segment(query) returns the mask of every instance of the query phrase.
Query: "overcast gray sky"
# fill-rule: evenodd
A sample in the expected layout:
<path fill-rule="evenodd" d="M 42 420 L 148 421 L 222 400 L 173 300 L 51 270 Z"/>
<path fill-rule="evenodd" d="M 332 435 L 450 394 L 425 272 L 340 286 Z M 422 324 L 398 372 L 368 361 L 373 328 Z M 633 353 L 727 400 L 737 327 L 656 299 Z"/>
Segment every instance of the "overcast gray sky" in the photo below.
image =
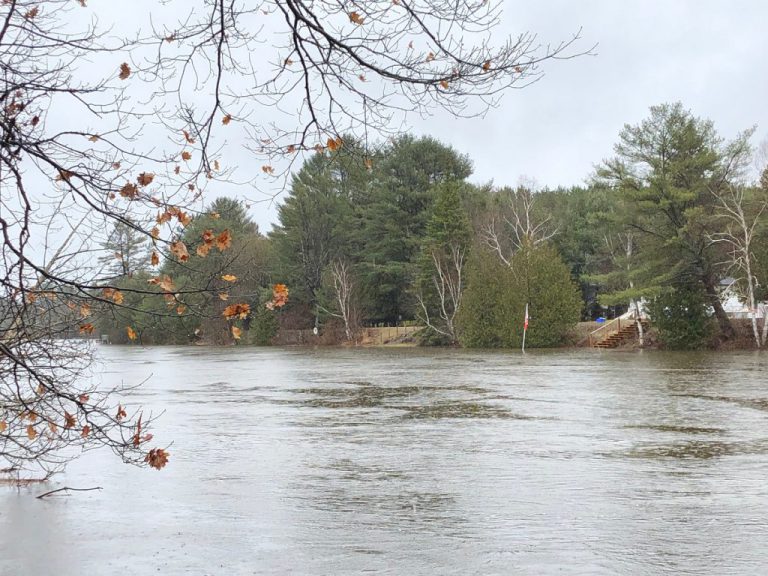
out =
<path fill-rule="evenodd" d="M 484 120 L 462 121 L 441 117 L 413 123 L 416 132 L 430 134 L 470 155 L 475 163 L 475 182 L 494 181 L 497 185 L 514 184 L 522 174 L 535 179 L 539 184 L 550 187 L 583 183 L 597 162 L 609 155 L 624 123 L 636 124 L 648 115 L 649 106 L 679 100 L 696 115 L 711 119 L 722 136 L 729 138 L 757 123 L 756 144 L 768 137 L 768 2 L 760 0 L 715 1 L 711 0 L 546 0 L 538 2 L 506 1 L 503 28 L 507 34 L 526 29 L 538 32 L 541 40 L 556 41 L 582 26 L 585 46 L 597 41 L 597 56 L 548 64 L 545 78 L 527 89 L 508 93 L 499 108 L 491 111 Z"/>
<path fill-rule="evenodd" d="M 527 30 L 537 33 L 541 42 L 555 44 L 582 28 L 582 50 L 597 44 L 596 55 L 545 64 L 545 76 L 534 85 L 507 93 L 498 108 L 492 110 L 482 119 L 453 119 L 443 112 L 425 120 L 412 115 L 405 126 L 417 134 L 431 135 L 471 157 L 475 166 L 474 182 L 493 182 L 497 185 L 515 185 L 523 176 L 547 187 L 583 184 L 600 160 L 609 156 L 624 123 L 636 124 L 648 115 L 649 106 L 679 100 L 696 115 L 711 119 L 722 136 L 728 139 L 756 123 L 755 145 L 768 138 L 768 77 L 765 60 L 768 53 L 768 0 L 505 0 L 501 26 L 496 31 L 498 41 Z M 146 20 L 146 11 L 130 3 L 100 5 L 119 22 Z M 276 218 L 276 202 L 256 202 L 250 212 L 264 232 Z M 243 167 L 255 162 L 239 144 L 234 127 L 226 136 L 236 149 L 229 160 Z M 215 192 L 259 198 L 258 194 L 222 185 Z M 142 0 L 146 9 L 162 10 L 154 1 Z"/>

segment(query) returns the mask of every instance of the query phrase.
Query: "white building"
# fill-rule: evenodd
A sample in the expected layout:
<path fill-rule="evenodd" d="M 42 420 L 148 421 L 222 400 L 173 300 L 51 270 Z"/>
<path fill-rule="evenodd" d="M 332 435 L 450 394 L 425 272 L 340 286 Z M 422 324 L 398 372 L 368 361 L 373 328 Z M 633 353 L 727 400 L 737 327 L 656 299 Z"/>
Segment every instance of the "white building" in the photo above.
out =
<path fill-rule="evenodd" d="M 727 315 L 732 318 L 751 318 L 751 311 L 747 303 L 742 300 L 738 293 L 735 279 L 730 277 L 720 280 L 720 291 L 723 308 Z M 768 310 L 768 303 L 764 302 L 757 304 L 756 315 L 757 318 L 764 318 Z"/>

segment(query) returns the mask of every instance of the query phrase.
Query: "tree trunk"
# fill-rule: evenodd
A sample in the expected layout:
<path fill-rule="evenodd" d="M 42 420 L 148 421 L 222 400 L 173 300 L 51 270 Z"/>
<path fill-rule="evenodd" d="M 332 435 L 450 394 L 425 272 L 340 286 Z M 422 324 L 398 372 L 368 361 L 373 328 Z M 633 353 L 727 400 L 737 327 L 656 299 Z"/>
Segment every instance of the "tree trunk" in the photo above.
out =
<path fill-rule="evenodd" d="M 704 281 L 706 293 L 709 299 L 719 326 L 721 336 L 726 340 L 731 339 L 735 336 L 735 332 L 728 316 L 723 308 L 720 296 L 714 282 L 711 278 L 706 278 Z"/>
<path fill-rule="evenodd" d="M 762 308 L 763 318 L 762 333 L 761 342 L 764 347 L 768 342 L 768 306 L 763 305 Z"/>
<path fill-rule="evenodd" d="M 632 302 L 634 306 L 635 310 L 636 319 L 636 323 L 638 334 L 639 345 L 642 349 L 644 346 L 644 329 L 642 323 L 641 312 L 638 300 L 633 299 Z"/>
<path fill-rule="evenodd" d="M 755 341 L 757 348 L 760 348 L 762 343 L 757 321 L 757 307 L 754 292 L 754 279 L 752 276 L 749 258 L 746 261 L 746 266 L 748 290 L 748 304 L 750 312 L 749 312 Z"/>

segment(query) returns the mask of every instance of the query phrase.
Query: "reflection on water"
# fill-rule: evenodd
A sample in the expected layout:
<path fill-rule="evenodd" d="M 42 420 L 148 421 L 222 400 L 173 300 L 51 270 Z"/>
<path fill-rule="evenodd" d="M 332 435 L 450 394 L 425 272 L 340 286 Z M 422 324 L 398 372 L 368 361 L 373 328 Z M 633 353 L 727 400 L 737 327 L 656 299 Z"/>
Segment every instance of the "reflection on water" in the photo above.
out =
<path fill-rule="evenodd" d="M 529 417 L 514 414 L 509 411 L 499 407 L 481 403 L 466 401 L 462 402 L 458 401 L 452 402 L 437 402 L 429 405 L 411 406 L 406 407 L 405 418 L 469 418 L 473 419 L 492 418 L 505 418 L 528 419 Z"/>
<path fill-rule="evenodd" d="M 673 458 L 678 459 L 691 458 L 706 459 L 739 454 L 765 454 L 768 450 L 768 442 L 732 442 L 691 440 L 691 441 L 659 445 L 639 446 L 621 454 L 626 457 L 647 458 Z"/>
<path fill-rule="evenodd" d="M 172 439 L 170 466 L 161 472 L 125 468 L 107 453 L 88 453 L 50 486 L 105 487 L 100 491 L 35 501 L 41 487 L 0 488 L 0 575 L 161 574 L 500 574 L 713 574 L 762 574 L 768 560 L 768 405 L 764 383 L 768 357 L 754 354 L 610 354 L 588 351 L 510 353 L 439 350 L 312 350 L 104 347 L 103 375 L 107 384 L 149 380 L 131 401 L 165 412 L 154 437 Z"/>

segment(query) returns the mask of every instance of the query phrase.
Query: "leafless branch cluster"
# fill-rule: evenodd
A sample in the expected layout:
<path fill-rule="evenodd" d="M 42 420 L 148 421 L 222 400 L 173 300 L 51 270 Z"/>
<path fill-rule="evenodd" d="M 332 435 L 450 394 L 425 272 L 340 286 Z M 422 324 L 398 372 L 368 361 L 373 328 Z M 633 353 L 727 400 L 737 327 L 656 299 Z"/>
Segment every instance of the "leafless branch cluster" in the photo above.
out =
<path fill-rule="evenodd" d="M 425 300 L 424 294 L 419 291 L 416 295 L 422 314 L 422 319 L 427 326 L 439 334 L 447 337 L 453 342 L 457 341 L 455 319 L 460 307 L 463 290 L 463 275 L 466 263 L 467 247 L 463 242 L 451 242 L 446 248 L 433 248 L 429 254 L 432 263 L 431 272 L 431 283 L 437 299 L 437 319 L 432 317 L 429 311 L 430 307 Z"/>
<path fill-rule="evenodd" d="M 557 234 L 557 229 L 550 223 L 550 217 L 537 214 L 536 209 L 536 195 L 528 188 L 522 187 L 514 191 L 510 190 L 501 191 L 504 195 L 503 204 L 498 211 L 491 213 L 482 228 L 482 238 L 485 243 L 507 266 L 511 266 L 513 254 L 526 247 L 532 248 L 545 243 Z"/>
<path fill-rule="evenodd" d="M 184 229 L 199 212 L 204 189 L 233 175 L 223 166 L 221 133 L 237 125 L 244 132 L 260 177 L 279 178 L 271 160 L 295 157 L 303 150 L 338 149 L 346 132 L 367 139 L 367 131 L 395 129 L 403 112 L 431 113 L 438 105 L 457 115 L 481 114 L 505 89 L 525 86 L 539 79 L 544 60 L 575 57 L 578 35 L 554 46 L 540 45 L 534 34 L 525 33 L 494 48 L 488 34 L 499 18 L 499 8 L 484 0 L 466 2 L 393 0 L 367 2 L 283 0 L 199 0 L 156 3 L 152 33 L 130 30 L 122 40 L 82 14 L 92 8 L 83 0 L 1 0 L 0 5 L 0 295 L 0 456 L 16 468 L 29 461 L 56 467 L 73 448 L 104 444 L 132 463 L 143 460 L 147 420 L 136 411 L 127 415 L 111 391 L 88 385 L 83 377 L 91 358 L 82 343 L 60 340 L 74 329 L 86 335 L 93 328 L 88 317 L 95 309 L 123 306 L 121 293 L 98 263 L 100 242 L 117 224 L 145 238 L 152 251 L 152 267 L 167 259 L 194 268 L 195 254 L 179 240 Z M 169 278 L 155 277 L 145 289 L 131 288 L 135 292 L 182 303 L 184 296 Z M 511 222 L 534 239 L 546 236 L 542 228 L 531 228 L 527 213 Z M 148 453 L 150 465 L 164 464 L 162 454 Z"/>
<path fill-rule="evenodd" d="M 754 241 L 764 213 L 768 207 L 768 201 L 763 198 L 757 199 L 757 205 L 751 208 L 746 186 L 729 184 L 711 190 L 720 216 L 725 222 L 724 231 L 715 233 L 710 236 L 712 242 L 725 244 L 728 248 L 730 269 L 743 276 L 746 287 L 746 300 L 749 307 L 754 340 L 758 348 L 764 346 L 768 340 L 768 319 L 763 318 L 762 332 L 758 327 L 756 291 L 757 281 L 753 270 L 755 258 L 753 251 Z"/>
<path fill-rule="evenodd" d="M 184 19 L 155 31 L 154 50 L 139 67 L 158 87 L 157 96 L 175 98 L 204 153 L 218 122 L 233 120 L 247 127 L 255 150 L 275 156 L 302 150 L 321 149 L 345 133 L 360 135 L 392 128 L 399 114 L 412 111 L 429 115 L 439 106 L 456 115 L 471 116 L 482 114 L 508 88 L 521 88 L 541 78 L 541 65 L 545 60 L 575 57 L 579 34 L 553 46 L 541 45 L 536 36 L 527 32 L 496 47 L 490 43 L 490 31 L 498 22 L 501 4 L 479 0 L 466 2 L 383 0 L 369 2 L 282 0 L 254 2 L 242 0 L 197 0 Z M 196 108 L 188 102 L 189 88 L 214 95 L 206 105 Z M 201 161 L 211 170 L 205 153 Z M 262 113 L 271 109 L 268 120 Z"/>
<path fill-rule="evenodd" d="M 352 270 L 349 262 L 343 259 L 338 259 L 332 262 L 330 270 L 333 281 L 334 292 L 339 313 L 335 315 L 341 318 L 344 324 L 346 338 L 348 342 L 354 342 L 359 328 L 359 324 L 357 316 L 357 311 L 354 304 L 354 294 L 355 284 Z"/>

